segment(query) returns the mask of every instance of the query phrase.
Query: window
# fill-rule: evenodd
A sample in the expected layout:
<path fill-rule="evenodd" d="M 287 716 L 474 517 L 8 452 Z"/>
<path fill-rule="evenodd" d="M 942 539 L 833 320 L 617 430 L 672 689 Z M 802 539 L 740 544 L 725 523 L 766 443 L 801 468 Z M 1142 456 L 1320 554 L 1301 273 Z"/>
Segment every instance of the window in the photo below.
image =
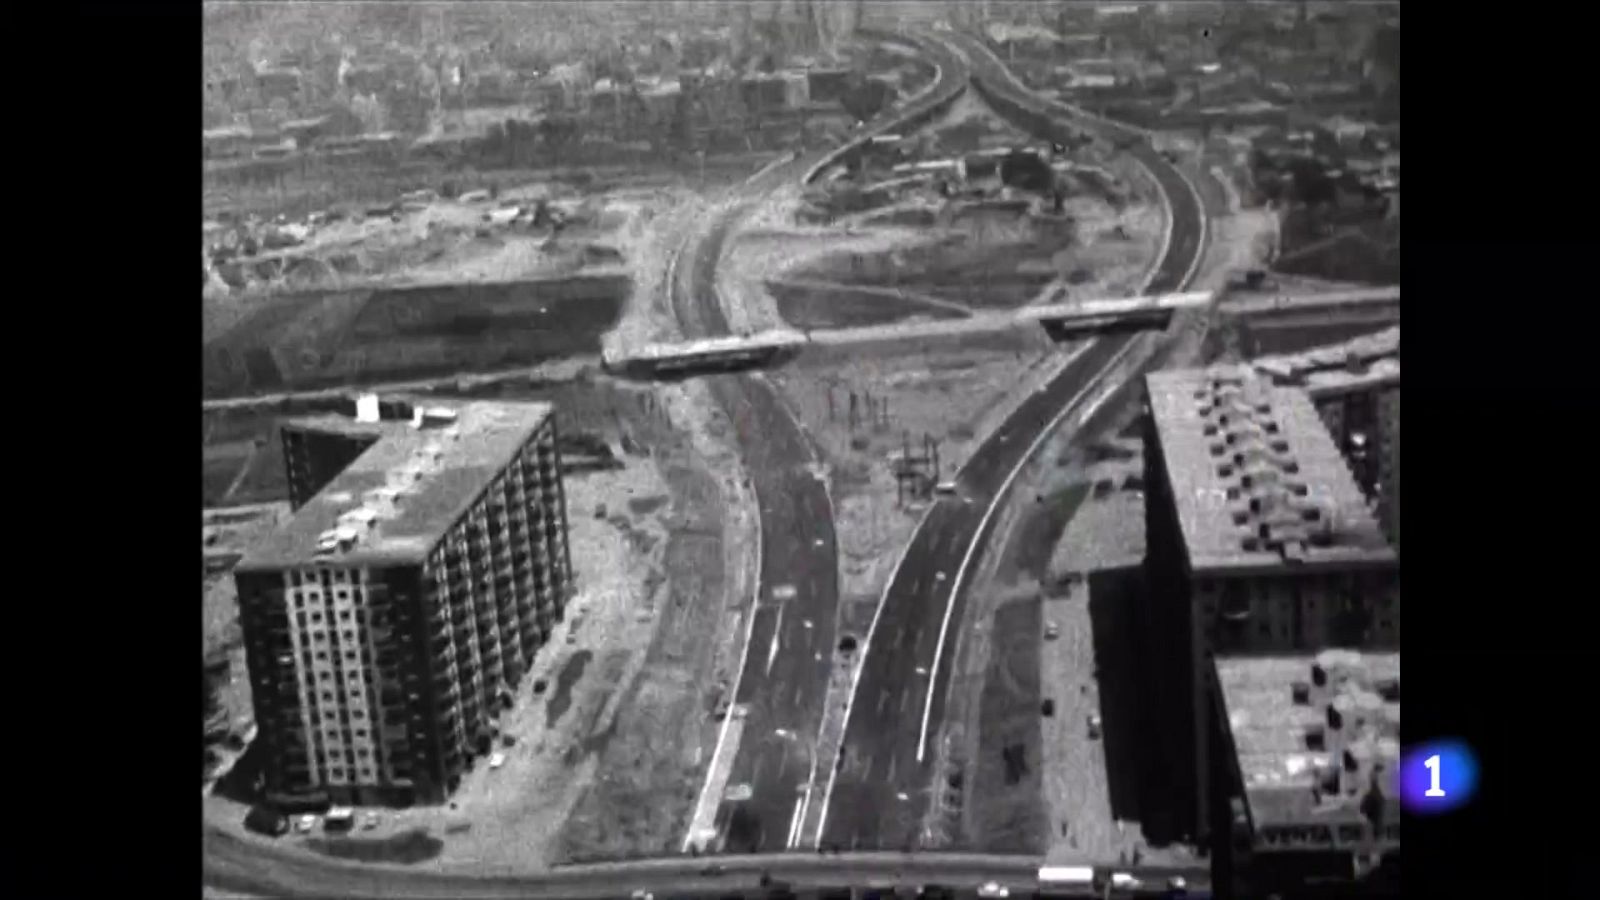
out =
<path fill-rule="evenodd" d="M 352 618 L 352 614 L 350 610 L 341 610 L 339 614 L 340 621 L 349 622 Z"/>

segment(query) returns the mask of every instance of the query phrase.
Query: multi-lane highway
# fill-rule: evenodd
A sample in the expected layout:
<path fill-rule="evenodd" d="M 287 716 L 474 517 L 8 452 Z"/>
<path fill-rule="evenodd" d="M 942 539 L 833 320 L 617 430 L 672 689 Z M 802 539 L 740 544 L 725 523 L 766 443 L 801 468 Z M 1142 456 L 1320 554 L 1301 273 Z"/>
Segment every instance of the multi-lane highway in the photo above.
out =
<path fill-rule="evenodd" d="M 813 447 L 770 384 L 758 376 L 726 375 L 708 379 L 714 396 L 732 420 L 760 507 L 761 555 L 758 595 L 734 692 L 735 707 L 719 738 L 704 790 L 721 790 L 723 799 L 701 799 L 718 805 L 711 823 L 724 849 L 733 851 L 782 850 L 797 843 L 810 804 L 821 799 L 832 761 L 818 758 L 816 749 L 833 658 L 838 595 L 837 554 L 831 504 Z M 847 147 L 800 156 L 767 168 L 738 187 L 725 201 L 730 213 L 716 219 L 702 237 L 691 236 L 679 255 L 672 283 L 674 311 L 694 337 L 730 333 L 714 279 L 727 237 L 747 205 L 781 185 L 808 180 L 851 148 Z M 930 44 L 938 72 L 935 82 L 903 107 L 860 130 L 857 140 L 926 116 L 955 98 L 968 81 L 960 59 Z M 726 779 L 719 785 L 723 754 L 734 754 Z"/>
<path fill-rule="evenodd" d="M 1029 399 L 980 449 L 960 475 L 962 491 L 973 503 L 940 503 L 917 533 L 891 585 L 852 710 L 837 785 L 810 756 L 826 684 L 837 591 L 832 517 L 825 486 L 808 468 L 815 457 L 808 442 L 771 387 L 757 377 L 729 376 L 713 379 L 713 389 L 735 425 L 762 511 L 762 561 L 759 595 L 733 700 L 745 704 L 737 750 L 719 744 L 719 752 L 733 753 L 731 783 L 750 786 L 751 843 L 764 849 L 785 845 L 802 784 L 828 780 L 826 794 L 840 810 L 825 819 L 827 844 L 900 847 L 908 818 L 895 813 L 901 803 L 921 804 L 929 773 L 919 761 L 925 734 L 937 733 L 944 667 L 941 636 L 959 616 L 959 573 L 983 536 L 987 510 L 1025 450 L 1107 361 L 1121 355 L 1124 339 L 1093 344 L 1039 394 Z M 624 866 L 534 874 L 454 874 L 362 866 L 279 849 L 208 826 L 205 830 L 206 881 L 219 887 L 285 896 L 405 897 L 618 896 L 637 886 L 673 887 L 695 893 L 754 887 L 743 877 L 698 872 L 689 861 L 662 861 L 660 871 Z M 936 858 L 920 855 L 914 860 L 858 862 L 852 855 L 817 860 L 829 877 L 811 876 L 799 861 L 793 882 L 825 885 L 899 883 L 911 878 L 953 885 L 1019 879 L 1034 860 L 966 860 L 946 871 Z M 988 51 L 964 46 L 961 54 L 923 38 L 917 42 L 942 67 L 936 87 L 858 134 L 860 138 L 924 118 L 959 93 L 967 83 L 963 54 L 974 62 L 973 82 L 992 91 L 1021 90 Z M 1174 291 L 1187 282 L 1203 241 L 1203 222 L 1191 191 L 1152 149 L 1135 147 L 1166 190 L 1173 212 L 1172 239 L 1146 292 Z M 732 216 L 715 223 L 704 241 L 691 241 L 672 283 L 675 308 L 706 334 L 727 332 L 712 278 Z M 740 188 L 735 207 L 785 181 L 810 177 L 849 148 L 771 166 Z M 729 871 L 747 872 L 742 861 L 728 863 Z M 773 873 L 787 878 L 787 863 Z"/>
<path fill-rule="evenodd" d="M 757 598 L 748 623 L 747 642 L 732 699 L 736 705 L 720 733 L 711 766 L 712 773 L 722 771 L 724 754 L 734 753 L 727 786 L 745 786 L 750 793 L 748 800 L 719 803 L 714 796 L 701 802 L 718 804 L 714 825 L 726 836 L 737 806 L 742 827 L 733 839 L 756 846 L 786 844 L 786 826 L 800 797 L 796 786 L 810 781 L 814 766 L 809 743 L 820 724 L 822 698 L 830 659 L 838 592 L 835 535 L 827 484 L 818 477 L 814 449 L 771 386 L 758 376 L 722 375 L 707 379 L 712 394 L 731 419 L 759 506 L 761 540 Z M 702 241 L 692 241 L 678 267 L 683 277 L 674 279 L 674 305 L 685 324 L 696 322 L 709 333 L 727 333 L 727 324 L 715 291 L 715 271 L 732 218 L 716 222 Z"/>
<path fill-rule="evenodd" d="M 916 845 L 935 779 L 936 748 L 928 746 L 940 732 L 952 653 L 950 623 L 962 621 L 965 576 L 978 555 L 1006 486 L 1043 434 L 1094 393 L 1108 369 L 1124 356 L 1135 336 L 1124 335 L 1095 340 L 1043 389 L 1028 398 L 983 442 L 957 476 L 960 496 L 940 500 L 919 526 L 886 591 L 868 642 L 862 671 L 851 701 L 845 737 L 833 782 L 824 795 L 823 847 L 899 849 Z M 1156 178 L 1171 214 L 1169 236 L 1143 294 L 1183 290 L 1196 272 L 1204 245 L 1206 222 L 1198 195 L 1178 171 L 1143 140 L 1129 142 L 1128 149 Z M 964 35 L 940 34 L 968 60 L 973 86 L 1001 112 L 1044 139 L 1065 142 L 1075 113 L 1037 97 L 1021 85 L 982 42 Z M 1087 124 L 1114 141 L 1131 137 L 1114 123 L 1098 120 Z"/>

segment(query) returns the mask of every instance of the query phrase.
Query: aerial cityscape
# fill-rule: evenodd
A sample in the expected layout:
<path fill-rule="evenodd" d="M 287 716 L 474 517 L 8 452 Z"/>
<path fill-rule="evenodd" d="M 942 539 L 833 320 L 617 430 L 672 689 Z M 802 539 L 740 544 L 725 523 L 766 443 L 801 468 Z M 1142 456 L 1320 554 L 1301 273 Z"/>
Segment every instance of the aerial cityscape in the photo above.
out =
<path fill-rule="evenodd" d="M 599 0 L 562 2 L 289 2 L 203 5 L 203 847 L 205 896 L 410 898 L 969 897 L 1399 897 L 1400 861 L 1399 3 L 924 0 Z"/>

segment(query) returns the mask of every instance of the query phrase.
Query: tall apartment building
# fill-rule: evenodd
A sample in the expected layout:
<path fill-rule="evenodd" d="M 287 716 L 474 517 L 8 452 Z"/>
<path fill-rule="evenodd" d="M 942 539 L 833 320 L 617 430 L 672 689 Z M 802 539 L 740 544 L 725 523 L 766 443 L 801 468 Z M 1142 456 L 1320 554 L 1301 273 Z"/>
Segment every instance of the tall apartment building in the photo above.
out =
<path fill-rule="evenodd" d="M 1217 751 L 1214 829 L 1226 838 L 1213 843 L 1213 891 L 1242 900 L 1271 896 L 1348 897 L 1359 882 L 1361 896 L 1399 896 L 1397 879 L 1400 838 L 1399 780 L 1400 664 L 1399 653 L 1328 650 L 1316 653 L 1217 658 L 1212 740 Z"/>
<path fill-rule="evenodd" d="M 355 402 L 354 417 L 336 414 L 300 417 L 280 422 L 278 428 L 286 472 L 291 512 L 299 509 L 349 466 L 357 458 L 392 429 L 393 422 L 412 420 L 415 410 L 415 405 L 404 400 L 381 400 L 374 395 L 364 395 Z"/>
<path fill-rule="evenodd" d="M 1275 384 L 1305 388 L 1338 447 L 1345 456 L 1363 492 L 1376 504 L 1379 523 L 1393 544 L 1399 548 L 1400 471 L 1399 458 L 1400 434 L 1400 331 L 1399 326 L 1300 354 L 1257 359 L 1251 365 Z"/>
<path fill-rule="evenodd" d="M 473 756 L 487 750 L 492 718 L 501 710 L 562 614 L 572 580 L 555 419 L 549 405 L 472 402 L 453 407 L 415 410 L 411 420 L 384 420 L 369 406 L 357 423 L 336 416 L 290 423 L 283 432 L 299 449 L 286 454 L 292 485 L 305 497 L 290 522 L 252 548 L 234 569 L 268 798 L 280 803 L 313 798 L 359 803 L 441 802 L 454 790 Z M 344 469 L 324 482 L 327 470 L 354 451 Z"/>
<path fill-rule="evenodd" d="M 1188 767 L 1174 791 L 1194 791 L 1185 824 L 1203 839 L 1209 832 L 1211 749 L 1207 736 L 1213 705 L 1213 658 L 1304 652 L 1332 647 L 1396 649 L 1400 641 L 1398 561 L 1305 390 L 1274 386 L 1243 365 L 1202 370 L 1157 372 L 1146 377 L 1145 447 L 1147 628 L 1153 642 L 1169 712 L 1187 723 L 1167 742 L 1175 772 Z"/>

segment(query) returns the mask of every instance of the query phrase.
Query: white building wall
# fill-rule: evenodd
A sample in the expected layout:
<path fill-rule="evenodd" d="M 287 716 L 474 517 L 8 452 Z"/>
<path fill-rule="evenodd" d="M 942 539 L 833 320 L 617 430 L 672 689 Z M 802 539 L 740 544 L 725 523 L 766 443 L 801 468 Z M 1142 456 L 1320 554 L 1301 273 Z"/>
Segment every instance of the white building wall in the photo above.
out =
<path fill-rule="evenodd" d="M 368 624 L 366 569 L 309 569 L 285 571 L 284 576 L 302 724 L 310 758 L 313 783 L 332 787 L 380 784 L 388 767 L 380 737 L 377 697 L 371 662 L 375 657 Z"/>

